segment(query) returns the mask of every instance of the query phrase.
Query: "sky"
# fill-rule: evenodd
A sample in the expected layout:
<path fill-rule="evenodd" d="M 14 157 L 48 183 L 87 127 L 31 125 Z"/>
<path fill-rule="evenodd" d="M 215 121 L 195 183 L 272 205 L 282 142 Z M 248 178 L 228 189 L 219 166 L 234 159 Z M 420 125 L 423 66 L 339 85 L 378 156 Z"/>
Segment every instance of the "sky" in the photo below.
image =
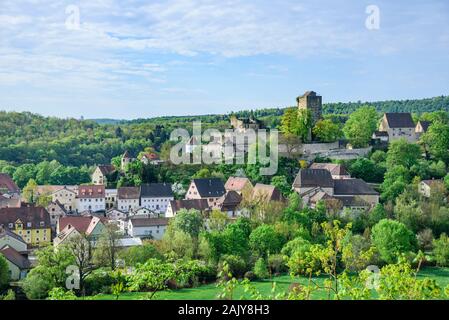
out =
<path fill-rule="evenodd" d="M 161 1 L 117 0 L 26 0 L 0 0 L 0 110 L 27 111 L 59 117 L 132 119 L 168 115 L 222 114 L 232 111 L 270 107 L 294 106 L 296 97 L 312 89 L 322 95 L 325 102 L 370 101 L 423 98 L 449 94 L 449 0 L 348 0 L 304 1 L 282 0 L 175 0 Z"/>

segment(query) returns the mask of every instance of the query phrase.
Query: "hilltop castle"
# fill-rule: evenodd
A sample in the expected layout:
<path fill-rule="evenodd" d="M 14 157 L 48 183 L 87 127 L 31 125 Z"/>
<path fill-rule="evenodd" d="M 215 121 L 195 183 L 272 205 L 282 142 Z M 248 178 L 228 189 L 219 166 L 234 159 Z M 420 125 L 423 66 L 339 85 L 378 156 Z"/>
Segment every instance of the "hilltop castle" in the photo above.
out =
<path fill-rule="evenodd" d="M 310 111 L 312 117 L 312 121 L 313 125 L 319 120 L 321 119 L 322 115 L 322 96 L 317 95 L 317 93 L 313 91 L 307 91 L 301 96 L 297 97 L 297 104 L 299 109 L 305 109 Z"/>

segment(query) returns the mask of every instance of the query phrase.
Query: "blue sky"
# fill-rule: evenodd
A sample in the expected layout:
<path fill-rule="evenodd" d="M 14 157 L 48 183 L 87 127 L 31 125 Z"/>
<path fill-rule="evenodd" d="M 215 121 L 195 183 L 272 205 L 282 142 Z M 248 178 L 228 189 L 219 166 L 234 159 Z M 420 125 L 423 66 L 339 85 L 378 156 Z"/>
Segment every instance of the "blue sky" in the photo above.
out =
<path fill-rule="evenodd" d="M 318 91 L 326 102 L 367 101 L 429 97 L 449 94 L 449 2 L 445 0 L 418 1 L 414 0 L 329 0 L 325 1 L 261 0 L 180 0 L 158 1 L 120 0 L 72 0 L 68 1 L 20 0 L 0 0 L 0 110 L 29 111 L 62 117 L 113 118 L 127 119 L 165 115 L 187 115 L 229 112 L 233 110 L 267 107 L 281 107 L 293 105 L 297 96 L 308 90 Z M 365 25 L 368 5 L 377 5 L 380 15 L 380 30 L 369 30 Z M 66 27 L 74 11 L 66 10 L 71 4 L 80 10 L 79 28 Z"/>

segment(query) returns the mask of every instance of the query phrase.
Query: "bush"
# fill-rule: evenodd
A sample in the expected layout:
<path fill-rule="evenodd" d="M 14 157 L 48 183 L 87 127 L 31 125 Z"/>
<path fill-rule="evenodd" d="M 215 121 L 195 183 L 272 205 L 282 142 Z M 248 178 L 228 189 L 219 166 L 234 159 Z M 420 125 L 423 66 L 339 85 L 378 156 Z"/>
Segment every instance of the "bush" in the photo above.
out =
<path fill-rule="evenodd" d="M 223 255 L 219 263 L 218 269 L 218 273 L 219 273 L 224 270 L 223 269 L 223 265 L 225 261 L 228 264 L 229 270 L 233 276 L 237 278 L 241 278 L 248 270 L 246 262 L 239 256 L 233 255 Z"/>
<path fill-rule="evenodd" d="M 433 254 L 436 262 L 438 266 L 448 266 L 449 264 L 449 239 L 447 235 L 443 233 L 438 240 L 434 240 L 433 243 L 434 248 L 433 250 Z"/>
<path fill-rule="evenodd" d="M 85 289 L 87 295 L 96 295 L 101 293 L 104 294 L 111 294 L 111 286 L 117 282 L 116 276 L 111 271 L 104 269 L 99 269 L 94 271 L 86 278 L 85 283 Z M 122 280 L 124 281 L 124 276 Z"/>
<path fill-rule="evenodd" d="M 270 253 L 279 253 L 285 241 L 283 237 L 277 232 L 273 226 L 264 224 L 258 227 L 252 232 L 249 239 L 250 241 L 250 247 L 261 256 L 265 256 Z"/>
<path fill-rule="evenodd" d="M 265 279 L 269 277 L 268 267 L 267 264 L 263 258 L 259 258 L 256 263 L 254 267 L 254 273 L 257 278 L 261 279 Z"/>
<path fill-rule="evenodd" d="M 283 272 L 287 271 L 286 265 L 283 256 L 280 254 L 277 254 L 273 255 L 269 255 L 268 260 L 268 266 L 270 269 L 272 274 L 279 274 Z"/>
<path fill-rule="evenodd" d="M 249 280 L 252 281 L 256 279 L 256 276 L 254 272 L 253 271 L 249 271 L 245 273 L 244 278 Z"/>

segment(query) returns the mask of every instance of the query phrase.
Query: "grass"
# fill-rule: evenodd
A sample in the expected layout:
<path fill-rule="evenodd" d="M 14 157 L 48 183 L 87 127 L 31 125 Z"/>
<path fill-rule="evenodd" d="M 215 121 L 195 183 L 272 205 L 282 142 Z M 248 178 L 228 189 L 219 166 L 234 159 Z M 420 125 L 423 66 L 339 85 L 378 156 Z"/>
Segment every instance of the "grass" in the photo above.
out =
<path fill-rule="evenodd" d="M 153 299 L 158 300 L 215 300 L 220 292 L 221 294 L 221 288 L 217 288 L 215 284 L 208 284 L 194 288 L 190 288 L 174 290 L 169 290 L 156 293 Z M 286 292 L 292 283 L 296 283 L 307 284 L 307 278 L 293 278 L 288 275 L 284 275 L 273 278 L 272 280 L 256 281 L 252 283 L 263 296 L 269 296 L 272 292 L 273 282 L 276 282 L 276 293 L 281 293 Z M 419 276 L 420 278 L 428 277 L 436 280 L 439 286 L 443 288 L 449 285 L 449 268 L 444 268 L 428 267 L 420 271 Z M 120 295 L 119 300 L 139 300 L 147 298 L 149 293 L 133 292 L 131 293 L 124 293 Z M 90 298 L 97 300 L 115 300 L 116 296 L 104 294 L 100 294 Z M 238 286 L 234 293 L 234 299 L 240 299 L 245 296 L 244 288 Z M 327 299 L 327 292 L 321 291 L 316 291 L 312 296 L 313 299 Z M 321 284 L 325 277 L 315 278 L 316 281 Z"/>

